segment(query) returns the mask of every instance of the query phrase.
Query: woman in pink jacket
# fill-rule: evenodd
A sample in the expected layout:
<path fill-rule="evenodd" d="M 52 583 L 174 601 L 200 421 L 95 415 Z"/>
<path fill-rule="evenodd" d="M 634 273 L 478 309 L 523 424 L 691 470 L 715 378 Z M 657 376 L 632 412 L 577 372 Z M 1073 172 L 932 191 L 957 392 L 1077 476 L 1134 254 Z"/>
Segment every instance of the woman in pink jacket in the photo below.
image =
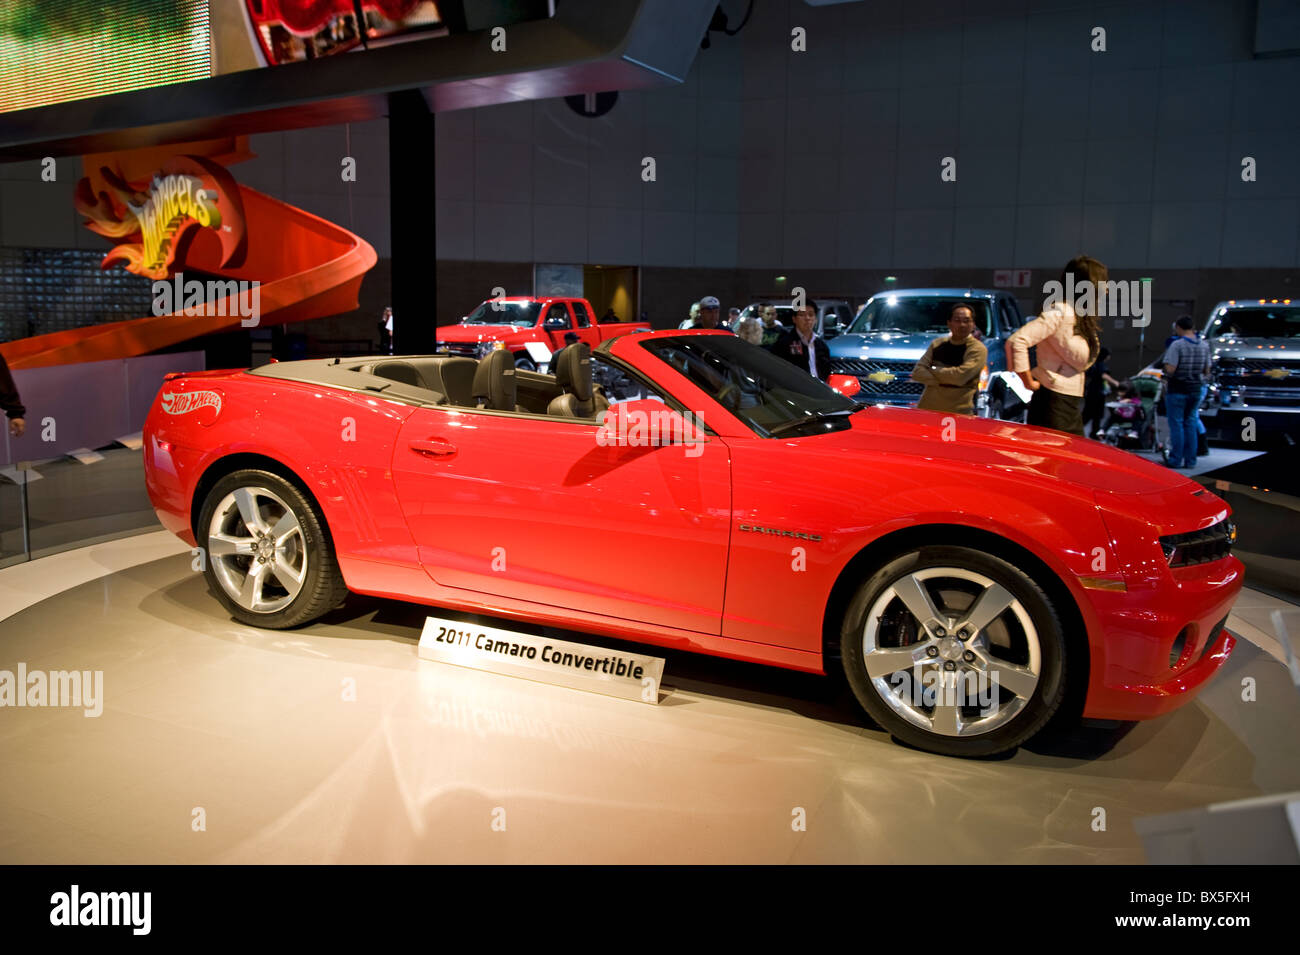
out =
<path fill-rule="evenodd" d="M 1043 312 L 1009 337 L 1006 346 L 1007 364 L 1033 393 L 1028 410 L 1028 423 L 1083 436 L 1082 406 L 1085 388 L 1085 371 L 1096 361 L 1100 348 L 1096 314 L 1078 313 L 1067 291 L 1065 299 L 1047 302 Z M 1096 291 L 1108 278 L 1108 271 L 1102 263 L 1082 255 L 1070 261 L 1062 272 L 1061 285 L 1062 290 L 1081 290 L 1090 282 L 1093 290 L 1089 300 L 1096 302 Z M 1037 345 L 1035 366 L 1030 370 L 1028 350 Z"/>

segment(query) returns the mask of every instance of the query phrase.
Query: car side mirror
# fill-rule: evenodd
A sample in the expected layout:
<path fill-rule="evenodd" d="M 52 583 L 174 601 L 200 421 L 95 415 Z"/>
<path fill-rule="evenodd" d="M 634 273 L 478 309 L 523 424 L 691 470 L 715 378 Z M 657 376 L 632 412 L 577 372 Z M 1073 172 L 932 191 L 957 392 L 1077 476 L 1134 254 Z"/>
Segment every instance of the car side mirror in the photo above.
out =
<path fill-rule="evenodd" d="M 850 397 L 857 394 L 861 391 L 861 384 L 857 377 L 845 374 L 833 374 L 828 377 L 827 383 L 832 389 L 845 396 Z"/>
<path fill-rule="evenodd" d="M 601 446 L 654 446 L 685 445 L 692 448 L 707 442 L 700 417 L 693 415 L 685 416 L 660 401 L 649 399 L 636 399 L 612 405 L 604 414 L 597 437 Z"/>

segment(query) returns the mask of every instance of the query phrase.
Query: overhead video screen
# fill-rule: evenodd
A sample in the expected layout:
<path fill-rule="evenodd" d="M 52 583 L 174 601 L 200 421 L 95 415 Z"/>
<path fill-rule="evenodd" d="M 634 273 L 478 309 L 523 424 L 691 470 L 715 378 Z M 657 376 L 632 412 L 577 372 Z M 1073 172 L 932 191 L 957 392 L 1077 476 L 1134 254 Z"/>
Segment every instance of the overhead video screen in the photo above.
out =
<path fill-rule="evenodd" d="M 0 112 L 19 110 L 266 67 L 274 67 L 378 49 L 409 41 L 504 26 L 554 16 L 554 0 L 57 0 L 0 0 Z"/>
<path fill-rule="evenodd" d="M 6 0 L 0 4 L 0 111 L 9 111 L 208 77 L 211 73 L 209 0 Z"/>

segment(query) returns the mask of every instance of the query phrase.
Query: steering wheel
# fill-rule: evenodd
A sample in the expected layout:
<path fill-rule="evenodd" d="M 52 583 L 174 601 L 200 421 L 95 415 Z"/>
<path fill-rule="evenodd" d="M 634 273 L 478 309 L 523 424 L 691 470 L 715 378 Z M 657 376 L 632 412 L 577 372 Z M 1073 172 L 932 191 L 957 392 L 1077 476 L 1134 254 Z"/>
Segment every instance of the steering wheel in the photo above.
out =
<path fill-rule="evenodd" d="M 737 383 L 733 381 L 728 381 L 718 393 L 715 398 L 717 402 L 733 410 L 739 405 L 739 387 Z M 732 400 L 728 400 L 728 396 L 734 396 Z"/>

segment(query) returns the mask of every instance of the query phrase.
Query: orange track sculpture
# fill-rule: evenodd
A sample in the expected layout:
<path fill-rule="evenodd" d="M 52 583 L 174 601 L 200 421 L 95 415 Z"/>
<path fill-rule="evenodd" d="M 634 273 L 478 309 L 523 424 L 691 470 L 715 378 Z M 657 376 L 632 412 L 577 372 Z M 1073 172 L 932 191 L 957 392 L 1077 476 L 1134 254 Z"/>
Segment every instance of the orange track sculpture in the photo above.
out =
<path fill-rule="evenodd" d="M 260 281 L 260 327 L 319 318 L 356 309 L 361 281 L 378 259 L 371 244 L 339 226 L 250 188 L 237 186 L 247 244 L 232 259 L 229 238 L 209 228 L 192 228 L 177 238 L 179 250 L 168 274 L 190 270 L 212 278 Z M 26 338 L 0 345 L 0 352 L 14 370 L 141 355 L 194 337 L 241 328 L 241 319 L 232 295 L 223 315 L 186 315 L 179 307 L 170 313 L 90 326 Z M 146 182 L 171 159 L 182 156 L 208 160 L 223 167 L 251 156 L 242 138 L 152 148 L 83 158 L 88 177 L 79 191 L 78 209 L 91 216 L 86 224 L 101 234 L 122 239 L 121 220 L 126 200 L 123 184 Z"/>

